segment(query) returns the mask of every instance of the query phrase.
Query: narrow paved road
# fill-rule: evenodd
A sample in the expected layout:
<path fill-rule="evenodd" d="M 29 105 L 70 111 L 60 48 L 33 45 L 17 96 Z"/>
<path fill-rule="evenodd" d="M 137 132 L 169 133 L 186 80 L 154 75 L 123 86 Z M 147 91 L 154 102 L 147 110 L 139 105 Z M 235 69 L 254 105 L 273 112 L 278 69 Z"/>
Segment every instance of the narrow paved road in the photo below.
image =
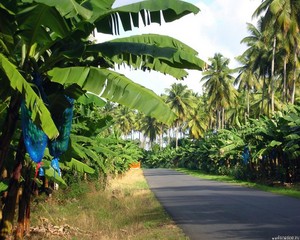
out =
<path fill-rule="evenodd" d="M 172 170 L 160 169 L 145 169 L 144 174 L 151 189 L 164 207 L 174 220 L 192 240 L 237 239 L 277 239 L 300 240 L 300 200 L 264 192 L 234 185 L 195 178 Z M 294 237 L 292 238 L 283 238 L 285 237 Z"/>

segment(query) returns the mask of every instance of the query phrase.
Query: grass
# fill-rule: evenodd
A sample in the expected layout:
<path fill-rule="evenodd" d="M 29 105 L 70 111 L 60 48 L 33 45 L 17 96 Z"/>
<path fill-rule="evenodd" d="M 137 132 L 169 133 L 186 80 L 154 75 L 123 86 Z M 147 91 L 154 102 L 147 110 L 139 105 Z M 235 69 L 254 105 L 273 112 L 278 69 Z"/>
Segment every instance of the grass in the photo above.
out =
<path fill-rule="evenodd" d="M 176 170 L 183 173 L 197 177 L 205 179 L 210 180 L 225 182 L 239 185 L 256 189 L 281 195 L 283 195 L 300 199 L 300 187 L 299 185 L 289 186 L 269 186 L 262 184 L 258 183 L 239 180 L 237 180 L 230 176 L 217 175 L 207 174 L 198 170 L 190 170 L 181 168 L 177 168 Z"/>
<path fill-rule="evenodd" d="M 80 183 L 76 183 L 76 188 L 67 193 L 62 190 L 56 191 L 50 199 L 42 199 L 32 207 L 32 222 L 33 230 L 29 239 L 56 239 L 89 240 L 93 239 L 102 240 L 117 240 L 122 239 L 138 240 L 147 239 L 179 240 L 188 239 L 169 217 L 149 189 L 141 169 L 132 169 L 124 176 L 111 180 L 108 187 L 105 191 L 98 191 L 94 184 L 84 182 Z"/>

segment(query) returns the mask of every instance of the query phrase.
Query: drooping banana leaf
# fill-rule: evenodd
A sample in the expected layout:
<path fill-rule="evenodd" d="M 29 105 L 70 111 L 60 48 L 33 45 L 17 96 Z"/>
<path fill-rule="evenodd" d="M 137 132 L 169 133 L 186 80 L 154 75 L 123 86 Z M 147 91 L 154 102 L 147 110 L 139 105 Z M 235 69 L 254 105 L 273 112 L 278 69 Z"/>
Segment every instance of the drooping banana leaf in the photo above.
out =
<path fill-rule="evenodd" d="M 176 116 L 171 110 L 163 101 L 163 100 L 152 91 L 132 81 L 123 75 L 106 69 L 91 67 L 73 67 L 69 68 L 56 68 L 48 72 L 49 76 L 51 77 L 51 81 L 59 83 L 63 85 L 67 84 L 76 83 L 85 90 L 93 93 L 114 102 L 119 103 L 133 109 L 136 109 L 159 120 L 160 121 L 167 124 L 171 124 L 176 117 Z"/>
<path fill-rule="evenodd" d="M 30 110 L 32 114 L 31 117 L 34 122 L 42 128 L 45 133 L 50 139 L 54 138 L 58 135 L 58 131 L 52 119 L 49 111 L 45 105 L 43 101 L 35 92 L 31 86 L 23 77 L 18 71 L 16 66 L 9 61 L 5 56 L 0 53 L 0 71 L 8 77 L 6 78 L 0 78 L 0 82 L 7 80 L 9 81 L 11 88 L 23 94 L 26 107 Z"/>
<path fill-rule="evenodd" d="M 87 46 L 86 51 L 88 53 L 98 52 L 100 56 L 105 58 L 113 64 L 118 64 L 120 65 L 125 63 L 133 68 L 142 69 L 153 70 L 168 74 L 180 80 L 189 74 L 183 69 L 191 69 L 202 70 L 206 67 L 206 63 L 197 57 L 198 52 L 172 37 L 154 34 L 144 34 L 146 35 L 134 36 L 125 38 L 121 38 L 106 42 L 93 45 Z"/>
<path fill-rule="evenodd" d="M 50 180 L 61 185 L 67 186 L 66 182 L 63 179 L 51 166 L 47 166 L 49 167 L 44 167 L 44 169 L 45 177 Z"/>
<path fill-rule="evenodd" d="M 142 43 L 150 45 L 154 45 L 160 47 L 169 47 L 174 48 L 178 50 L 184 51 L 197 57 L 198 53 L 196 50 L 180 41 L 172 37 L 164 35 L 152 34 L 143 34 L 141 35 L 136 35 L 128 37 L 121 38 L 117 38 L 110 41 L 108 42 L 125 42 L 138 43 Z"/>
<path fill-rule="evenodd" d="M 98 31 L 104 33 L 111 34 L 115 33 L 118 34 L 120 29 L 119 24 L 119 17 L 125 31 L 131 30 L 133 26 L 135 27 L 139 27 L 139 17 L 142 16 L 143 25 L 147 25 L 153 22 L 161 24 L 164 20 L 160 17 L 162 12 L 165 22 L 171 22 L 180 18 L 188 14 L 192 13 L 196 14 L 200 11 L 197 7 L 189 3 L 183 1 L 177 0 L 153 0 L 143 1 L 135 3 L 104 11 L 95 5 L 98 0 L 91 0 L 87 1 L 86 5 L 91 4 L 94 10 L 93 15 L 88 21 L 95 23 Z"/>
<path fill-rule="evenodd" d="M 65 165 L 71 169 L 73 169 L 78 172 L 83 173 L 87 173 L 92 174 L 96 171 L 94 169 L 88 166 L 88 165 L 73 158 L 72 158 L 70 162 L 65 162 L 60 165 Z"/>
<path fill-rule="evenodd" d="M 102 107 L 104 107 L 106 103 L 107 102 L 103 100 L 103 99 L 96 95 L 91 93 L 85 93 L 87 94 L 83 94 L 79 99 L 78 97 L 77 102 L 83 104 L 83 105 L 87 105 L 93 103 L 97 106 Z"/>

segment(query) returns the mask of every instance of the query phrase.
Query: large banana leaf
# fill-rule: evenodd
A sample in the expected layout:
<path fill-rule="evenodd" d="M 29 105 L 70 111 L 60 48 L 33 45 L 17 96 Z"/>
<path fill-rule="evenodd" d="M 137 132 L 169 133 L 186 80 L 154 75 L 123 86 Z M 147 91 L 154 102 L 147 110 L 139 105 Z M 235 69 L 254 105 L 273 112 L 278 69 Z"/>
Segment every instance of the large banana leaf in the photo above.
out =
<path fill-rule="evenodd" d="M 143 1 L 131 4 L 113 9 L 109 9 L 106 11 L 104 11 L 95 5 L 96 0 L 91 0 L 87 1 L 86 5 L 91 4 L 93 7 L 93 15 L 89 21 L 95 23 L 99 32 L 111 34 L 115 33 L 118 34 L 119 32 L 119 18 L 121 22 L 125 31 L 131 30 L 133 26 L 139 27 L 139 16 L 141 16 L 143 21 L 144 26 L 151 23 L 151 22 L 155 22 L 161 24 L 164 20 L 160 17 L 162 12 L 165 22 L 170 22 L 179 19 L 184 16 L 191 13 L 197 14 L 200 10 L 197 7 L 189 3 L 177 0 L 153 0 Z"/>
<path fill-rule="evenodd" d="M 189 46 L 178 40 L 172 37 L 164 35 L 152 34 L 144 34 L 140 35 L 136 35 L 128 37 L 114 39 L 109 42 L 123 42 L 142 43 L 151 45 L 155 45 L 159 47 L 168 47 L 175 48 L 178 50 L 184 51 L 195 56 L 198 55 L 198 52 Z"/>
<path fill-rule="evenodd" d="M 84 163 L 77 160 L 73 158 L 72 158 L 70 162 L 65 162 L 60 165 L 65 165 L 71 169 L 73 169 L 78 172 L 83 173 L 87 173 L 92 174 L 96 171 L 95 170 Z"/>
<path fill-rule="evenodd" d="M 183 69 L 191 69 L 202 70 L 206 68 L 207 64 L 202 60 L 197 57 L 198 53 L 197 51 L 180 41 L 176 39 L 169 36 L 154 34 L 146 34 L 142 35 L 138 35 L 124 38 L 119 38 L 111 41 L 111 42 L 122 43 L 120 42 L 142 43 L 150 45 L 154 45 L 163 48 L 175 48 L 176 52 L 172 56 L 172 58 L 166 59 L 168 60 L 163 59 L 164 62 L 173 67 Z"/>
<path fill-rule="evenodd" d="M 17 20 L 19 24 L 20 28 L 19 36 L 22 38 L 29 48 L 36 43 L 43 46 L 53 43 L 54 40 L 59 37 L 60 38 L 67 36 L 70 30 L 64 19 L 57 10 L 53 7 L 47 6 L 42 4 L 38 4 L 28 8 L 21 12 L 17 16 Z"/>
<path fill-rule="evenodd" d="M 58 10 L 61 15 L 67 18 L 69 18 L 74 17 L 78 15 L 85 19 L 89 19 L 92 15 L 92 12 L 79 4 L 77 1 L 73 0 L 23 0 L 23 2 L 32 3 L 32 2 L 41 3 L 48 6 L 53 7 L 54 7 Z M 100 0 L 102 1 L 104 0 Z"/>
<path fill-rule="evenodd" d="M 11 63 L 5 56 L 0 53 L 0 66 L 1 74 L 6 74 L 7 78 L 0 78 L 1 82 L 8 78 L 8 82 L 9 81 L 11 88 L 23 94 L 27 108 L 32 112 L 32 120 L 36 123 L 38 123 L 50 139 L 54 138 L 58 136 L 58 131 L 51 117 L 51 115 L 44 103 L 42 99 L 36 94 L 32 87 L 23 77 L 19 72 L 14 64 Z M 1 85 L 2 87 L 2 82 Z"/>
<path fill-rule="evenodd" d="M 171 124 L 176 117 L 176 116 L 171 110 L 163 101 L 163 100 L 152 91 L 143 87 L 140 85 L 133 82 L 123 75 L 106 69 L 91 67 L 72 67 L 68 68 L 56 68 L 48 72 L 53 81 L 63 85 L 66 84 L 76 83 L 85 90 L 101 96 L 111 101 L 119 103 L 133 109 L 136 109 L 159 120 L 167 124 Z"/>
<path fill-rule="evenodd" d="M 172 37 L 154 34 L 146 34 L 144 35 L 134 36 L 123 38 L 121 38 L 98 44 L 87 46 L 86 51 L 89 52 L 99 52 L 100 56 L 120 65 L 125 63 L 135 68 L 145 69 L 149 69 L 161 72 L 165 74 L 168 74 L 180 80 L 189 74 L 184 69 L 191 69 L 202 70 L 206 67 L 206 63 L 197 57 L 197 51 Z"/>

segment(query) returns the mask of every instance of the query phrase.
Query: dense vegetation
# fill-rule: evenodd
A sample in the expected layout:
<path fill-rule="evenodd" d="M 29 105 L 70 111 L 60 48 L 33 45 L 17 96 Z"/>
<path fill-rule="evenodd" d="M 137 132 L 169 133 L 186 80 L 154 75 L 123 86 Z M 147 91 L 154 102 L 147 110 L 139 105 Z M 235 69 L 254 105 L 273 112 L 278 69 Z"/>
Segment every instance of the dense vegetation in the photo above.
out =
<path fill-rule="evenodd" d="M 96 42 L 93 36 L 94 31 L 110 34 L 118 34 L 122 26 L 126 31 L 153 22 L 161 23 L 174 21 L 190 13 L 198 13 L 199 9 L 193 5 L 179 0 L 157 1 L 147 1 L 113 8 L 114 0 L 99 1 L 95 0 L 76 1 L 70 0 L 49 1 L 45 0 L 7 0 L 0 3 L 0 137 L 0 180 L 1 202 L 0 239 L 8 239 L 15 228 L 15 239 L 22 239 L 25 233 L 29 231 L 30 208 L 32 193 L 37 194 L 39 190 L 49 192 L 48 181 L 64 184 L 70 180 L 88 173 L 102 179 L 109 174 L 123 173 L 128 168 L 130 163 L 137 160 L 141 153 L 136 144 L 121 140 L 117 131 L 110 130 L 101 136 L 101 131 L 110 126 L 113 121 L 111 116 L 100 116 L 95 108 L 105 105 L 104 99 L 118 103 L 158 119 L 166 124 L 170 124 L 176 116 L 162 99 L 151 91 L 135 83 L 123 75 L 113 70 L 118 65 L 125 64 L 136 69 L 153 70 L 181 79 L 187 76 L 187 69 L 202 70 L 205 64 L 197 55 L 196 51 L 179 41 L 168 36 L 150 34 L 120 38 L 106 42 Z M 19 210 L 16 229 L 14 223 L 17 205 Z M 97 105 L 90 108 L 90 104 Z M 143 19 L 140 24 L 139 17 Z"/>
<path fill-rule="evenodd" d="M 216 132 L 207 132 L 205 136 L 199 140 L 187 139 L 182 139 L 177 149 L 173 147 L 167 147 L 163 151 L 155 150 L 146 152 L 143 162 L 145 167 L 181 167 L 200 170 L 204 172 L 222 175 L 230 175 L 240 180 L 260 181 L 266 183 L 272 184 L 275 182 L 300 182 L 300 148 L 299 144 L 300 134 L 300 128 L 299 124 L 300 110 L 299 106 L 294 106 L 281 113 L 277 113 L 271 118 L 262 117 L 258 119 L 249 119 L 248 123 L 238 128 L 222 129 Z"/>
<path fill-rule="evenodd" d="M 163 15 L 167 23 L 190 13 L 199 13 L 199 8 L 179 0 L 149 1 L 113 8 L 113 0 L 101 1 L 95 0 L 77 1 L 17 0 L 0 3 L 0 140 L 1 206 L 0 239 L 6 239 L 12 233 L 16 208 L 19 207 L 17 228 L 15 237 L 21 239 L 29 227 L 31 193 L 49 190 L 48 180 L 64 184 L 83 178 L 87 172 L 97 180 L 104 181 L 109 174 L 125 173 L 130 164 L 142 158 L 140 147 L 151 150 L 144 155 L 143 163 L 151 167 L 162 166 L 168 167 L 181 166 L 219 174 L 229 174 L 241 179 L 293 182 L 299 181 L 299 76 L 299 44 L 300 2 L 289 0 L 264 0 L 254 13 L 259 19 L 257 27 L 248 23 L 249 34 L 241 41 L 249 47 L 238 59 L 242 66 L 237 69 L 229 69 L 229 60 L 220 53 L 216 53 L 207 64 L 197 57 L 197 52 L 183 43 L 170 37 L 151 34 L 121 38 L 98 44 L 92 37 L 93 31 L 118 35 L 121 22 L 125 30 L 130 30 L 139 23 L 139 16 L 146 25 L 150 21 L 161 23 Z M 187 69 L 205 70 L 202 75 L 203 93 L 198 95 L 182 84 L 174 84 L 160 97 L 111 69 L 123 63 L 136 69 L 153 70 L 181 79 L 187 76 Z M 53 164 L 59 159 L 60 168 Z"/>
<path fill-rule="evenodd" d="M 175 84 L 165 91 L 164 99 L 178 116 L 171 128 L 158 122 L 152 121 L 148 126 L 149 130 L 144 132 L 152 144 L 152 152 L 147 152 L 144 162 L 146 166 L 161 166 L 170 167 L 179 165 L 221 174 L 230 174 L 239 178 L 256 180 L 265 179 L 291 182 L 299 180 L 299 81 L 300 77 L 299 66 L 299 43 L 300 5 L 299 1 L 266 0 L 262 2 L 253 15 L 258 18 L 257 26 L 248 23 L 249 36 L 242 39 L 242 43 L 247 45 L 247 49 L 242 55 L 237 57 L 242 66 L 236 69 L 229 69 L 229 59 L 217 52 L 210 60 L 208 68 L 203 74 L 201 81 L 203 82 L 203 92 L 200 96 L 181 84 Z M 160 152 L 154 142 L 162 147 L 169 146 L 173 142 L 175 148 L 169 147 Z M 144 131 L 134 123 L 127 131 L 128 132 L 137 128 Z M 133 122 L 138 123 L 141 118 L 138 116 Z M 186 143 L 178 148 L 180 142 Z M 146 118 L 141 124 L 146 123 Z"/>

